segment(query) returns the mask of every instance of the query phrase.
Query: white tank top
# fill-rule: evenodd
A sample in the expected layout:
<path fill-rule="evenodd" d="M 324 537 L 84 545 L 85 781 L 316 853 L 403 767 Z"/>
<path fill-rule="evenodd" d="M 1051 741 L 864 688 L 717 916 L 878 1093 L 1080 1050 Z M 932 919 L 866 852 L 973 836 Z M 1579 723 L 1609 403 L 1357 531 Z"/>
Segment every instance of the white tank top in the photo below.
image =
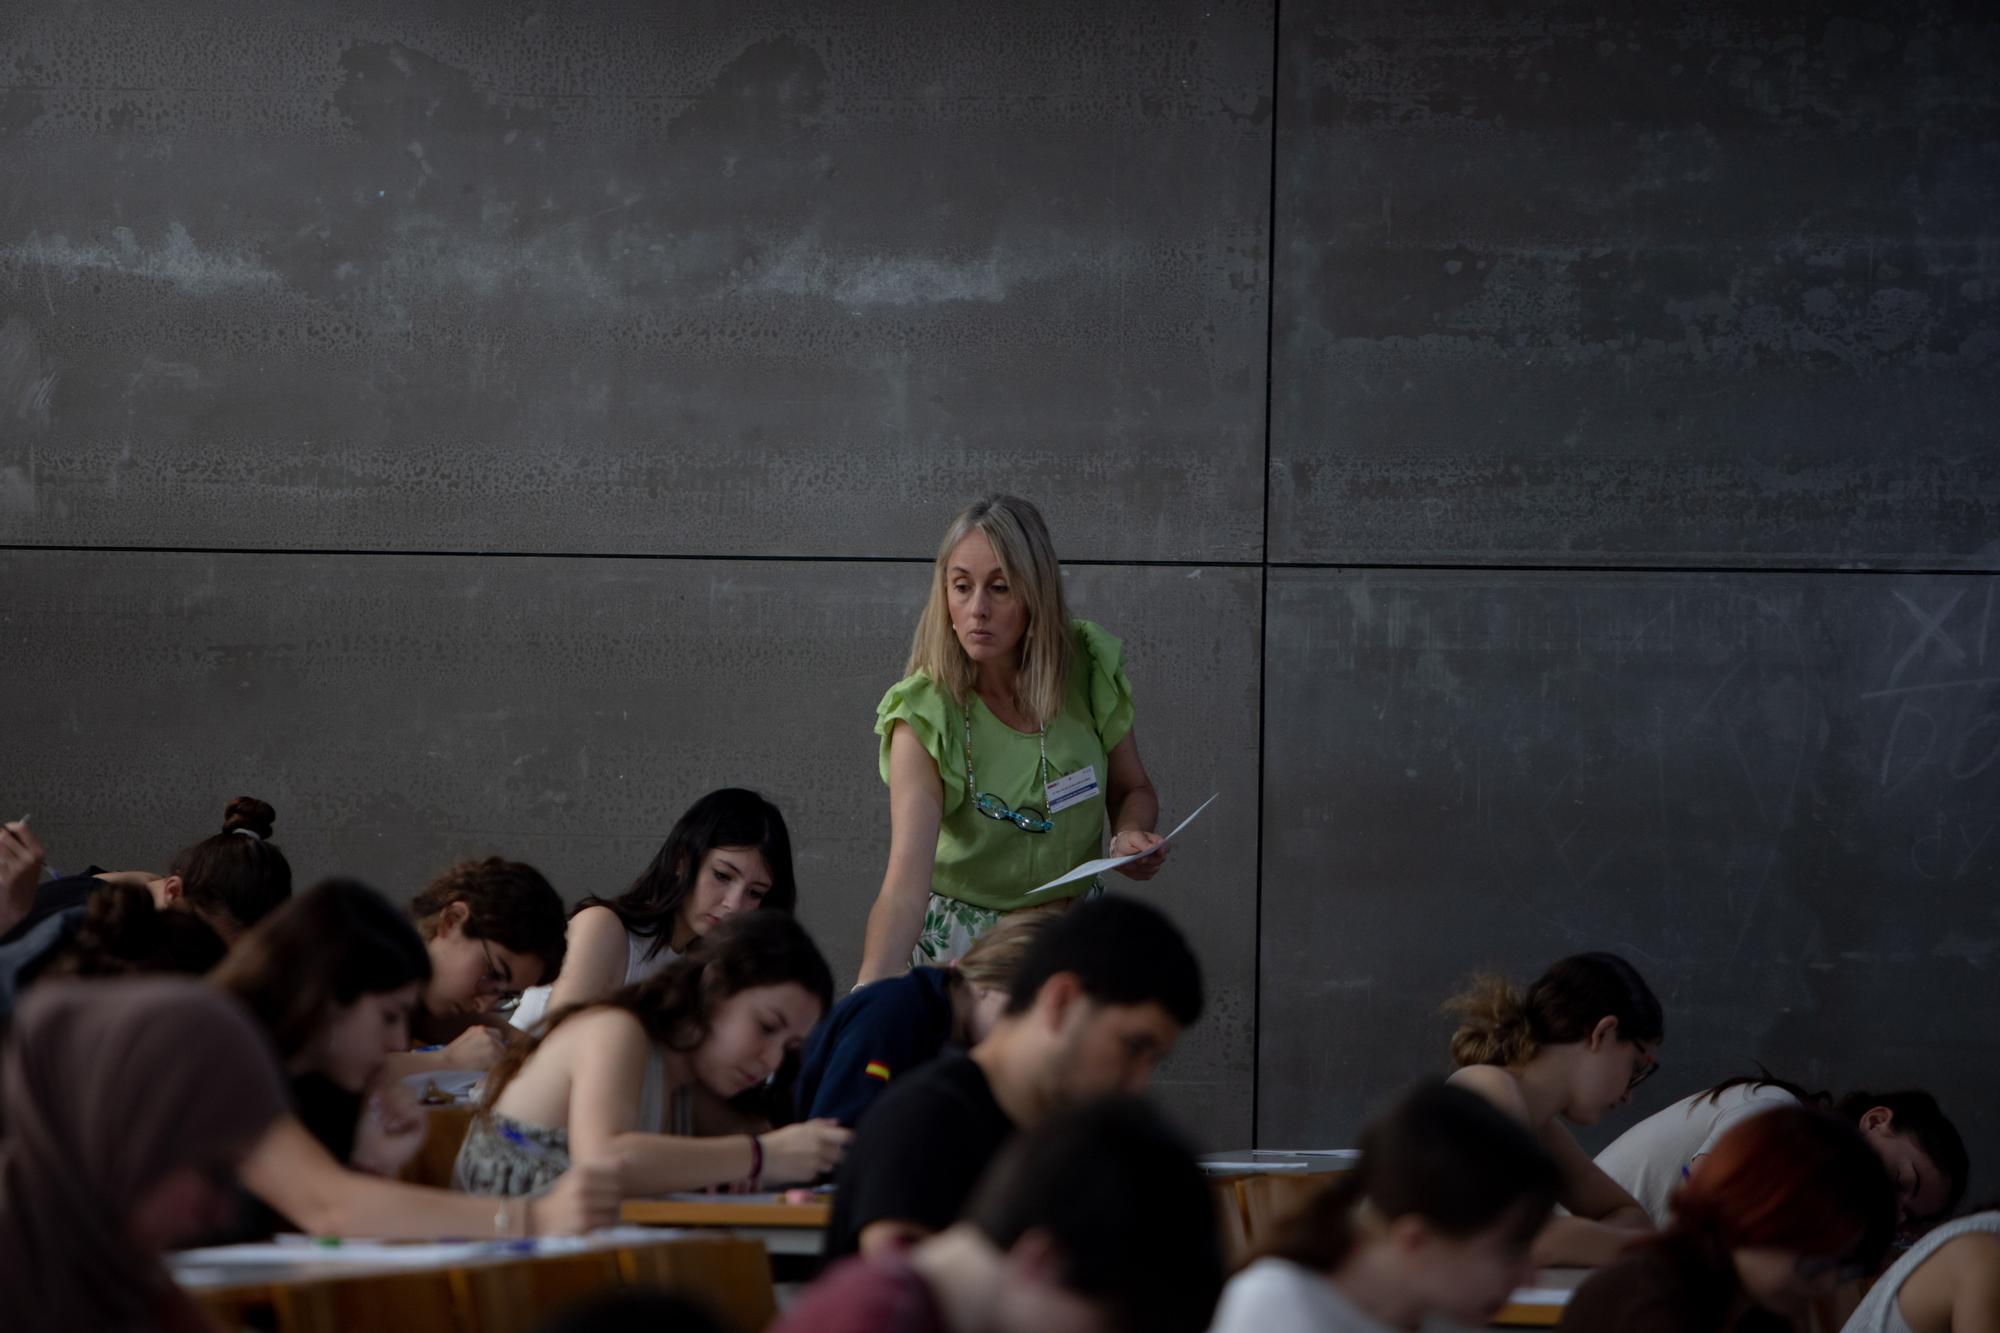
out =
<path fill-rule="evenodd" d="M 1939 1226 L 1925 1235 L 1877 1281 L 1846 1324 L 1843 1333 L 1913 1333 L 1901 1311 L 1898 1299 L 1901 1287 L 1914 1272 L 1943 1245 L 1960 1236 L 1982 1232 L 2000 1234 L 2000 1210 L 1977 1213 Z"/>
<path fill-rule="evenodd" d="M 657 975 L 681 956 L 665 944 L 651 957 L 646 956 L 654 944 L 659 942 L 658 936 L 636 936 L 627 930 L 627 966 L 620 985 L 631 985 Z M 546 1015 L 553 986 L 543 985 L 526 989 L 509 1021 L 515 1028 L 530 1029 Z"/>

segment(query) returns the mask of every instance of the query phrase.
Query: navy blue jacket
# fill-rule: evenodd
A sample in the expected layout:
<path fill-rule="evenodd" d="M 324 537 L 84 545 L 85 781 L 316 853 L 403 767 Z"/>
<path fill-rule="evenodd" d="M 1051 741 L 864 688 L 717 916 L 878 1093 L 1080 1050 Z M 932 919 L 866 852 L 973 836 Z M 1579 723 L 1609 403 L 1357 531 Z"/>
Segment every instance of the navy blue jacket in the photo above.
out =
<path fill-rule="evenodd" d="M 852 1128 L 887 1085 L 942 1053 L 951 1041 L 953 1023 L 948 968 L 926 966 L 863 987 L 840 1000 L 803 1046 L 794 1102 L 803 1118 L 834 1118 Z"/>

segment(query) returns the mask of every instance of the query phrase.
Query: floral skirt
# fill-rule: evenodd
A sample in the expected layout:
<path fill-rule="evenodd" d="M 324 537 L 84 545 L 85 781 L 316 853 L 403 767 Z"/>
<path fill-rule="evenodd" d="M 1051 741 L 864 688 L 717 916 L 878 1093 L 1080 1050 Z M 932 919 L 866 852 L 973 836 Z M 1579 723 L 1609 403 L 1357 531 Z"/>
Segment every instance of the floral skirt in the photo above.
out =
<path fill-rule="evenodd" d="M 933 893 L 929 897 L 922 929 L 910 959 L 910 966 L 943 965 L 962 957 L 977 939 L 1007 914 Z M 1075 897 L 1058 899 L 1045 905 L 1016 909 L 1029 912 L 1064 910 L 1077 901 L 1098 896 L 1103 892 L 1102 882 L 1094 881 L 1086 892 Z"/>

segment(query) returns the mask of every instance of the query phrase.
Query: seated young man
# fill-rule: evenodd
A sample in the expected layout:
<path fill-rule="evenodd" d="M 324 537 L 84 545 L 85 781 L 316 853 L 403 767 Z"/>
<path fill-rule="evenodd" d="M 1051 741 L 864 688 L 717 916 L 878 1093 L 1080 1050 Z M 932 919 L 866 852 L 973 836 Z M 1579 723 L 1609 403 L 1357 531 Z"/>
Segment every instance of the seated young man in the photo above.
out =
<path fill-rule="evenodd" d="M 1223 1264 L 1210 1192 L 1190 1152 L 1155 1113 L 1134 1098 L 1114 1097 L 1061 1113 L 1017 1137 L 994 1164 L 962 1221 L 907 1252 L 850 1260 L 834 1268 L 798 1300 L 772 1333 L 1120 1333 L 1124 1330 L 1195 1333 L 1208 1327 L 1222 1283 Z"/>
<path fill-rule="evenodd" d="M 955 1222 L 981 1175 L 1017 1129 L 1033 1128 L 1061 1108 L 1115 1093 L 1141 1093 L 1183 1029 L 1197 1021 L 1203 1003 L 1199 965 L 1178 929 L 1158 910 L 1133 898 L 1103 897 L 1073 906 L 1039 935 L 1024 957 L 999 1023 L 970 1053 L 943 1056 L 889 1087 L 861 1122 L 841 1167 L 825 1246 L 828 1258 L 906 1247 Z"/>

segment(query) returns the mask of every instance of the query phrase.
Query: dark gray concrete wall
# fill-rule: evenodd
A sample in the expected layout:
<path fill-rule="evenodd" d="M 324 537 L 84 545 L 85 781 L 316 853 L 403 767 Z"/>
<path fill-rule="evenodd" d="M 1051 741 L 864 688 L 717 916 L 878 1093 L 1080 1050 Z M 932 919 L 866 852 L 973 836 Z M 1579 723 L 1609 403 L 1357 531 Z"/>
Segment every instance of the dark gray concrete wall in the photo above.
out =
<path fill-rule="evenodd" d="M 1816 1087 L 1931 1085 L 1969 1134 L 1990 1193 L 2000 1117 L 1993 1006 L 2000 864 L 1990 833 L 2000 736 L 1994 616 L 2000 420 L 2000 30 L 1989 11 L 1937 3 L 1408 5 L 1286 2 L 1280 7 L 1276 138 L 1259 1132 L 1262 1142 L 1342 1141 L 1397 1080 L 1444 1068 L 1449 1025 L 1436 1006 L 1473 969 L 1499 969 L 1525 982 L 1563 953 L 1609 947 L 1633 959 L 1667 1005 L 1666 1072 L 1588 1140 L 1758 1060 Z"/>
<path fill-rule="evenodd" d="M 722 780 L 764 786 L 795 816 L 809 923 L 846 971 L 884 850 L 871 709 L 900 666 L 935 534 L 965 498 L 1004 486 L 1043 503 L 1082 608 L 1128 638 L 1146 751 L 1172 816 L 1218 788 L 1226 797 L 1154 890 L 1198 938 L 1217 1008 L 1168 1070 L 1172 1102 L 1211 1143 L 1347 1140 L 1368 1105 L 1443 1054 L 1437 1000 L 1472 965 L 1528 973 L 1573 946 L 1626 948 L 1657 979 L 1674 1025 L 1661 1097 L 1758 1056 L 1813 1082 L 1930 1080 L 1980 1139 L 2000 1133 L 1986 980 L 1995 962 L 1984 739 L 2000 740 L 1985 648 L 1994 561 L 1998 30 L 1971 7 L 1816 1 L 1791 7 L 1117 2 L 1094 4 L 70 4 L 25 0 L 0 10 L 0 616 L 10 697 L 26 701 L 0 801 L 34 811 L 64 857 L 156 861 L 242 789 L 271 797 L 303 875 L 348 869 L 403 890 L 457 852 L 498 849 L 540 860 L 571 896 L 625 880 L 690 796 Z"/>

